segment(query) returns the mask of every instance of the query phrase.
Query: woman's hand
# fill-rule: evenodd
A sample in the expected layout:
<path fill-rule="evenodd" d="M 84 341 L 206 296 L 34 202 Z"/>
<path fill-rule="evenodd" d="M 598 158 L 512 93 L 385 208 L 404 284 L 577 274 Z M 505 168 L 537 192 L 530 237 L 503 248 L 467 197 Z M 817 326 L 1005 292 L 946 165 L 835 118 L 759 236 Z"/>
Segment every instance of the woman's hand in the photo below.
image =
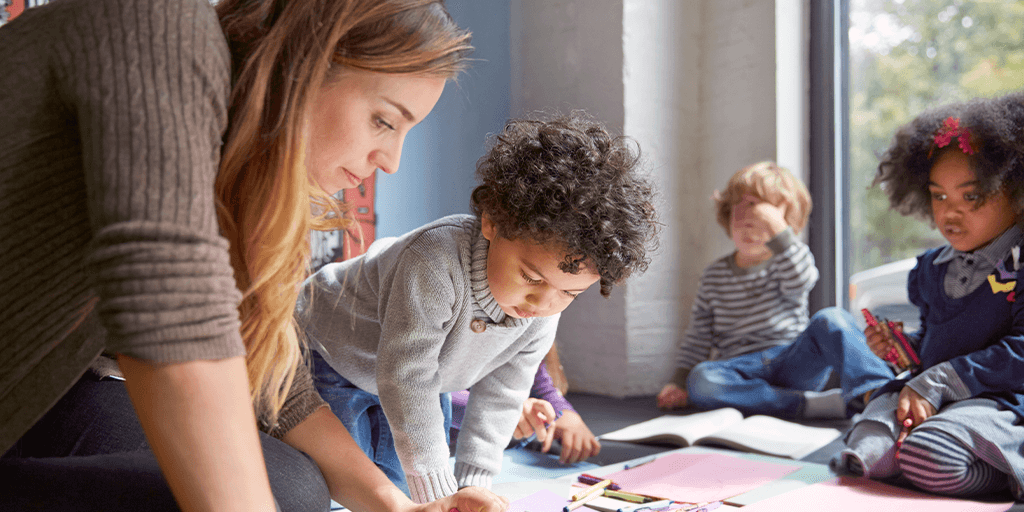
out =
<path fill-rule="evenodd" d="M 459 490 L 456 494 L 439 499 L 433 502 L 417 506 L 414 512 L 505 512 L 508 508 L 509 502 L 507 498 L 497 495 L 490 491 L 481 487 L 466 487 Z"/>
<path fill-rule="evenodd" d="M 928 418 L 936 414 L 936 408 L 918 393 L 908 386 L 904 386 L 900 394 L 899 400 L 896 412 L 897 423 L 902 424 L 907 417 L 911 418 L 913 422 L 908 428 L 916 427 Z"/>
<path fill-rule="evenodd" d="M 545 400 L 530 397 L 523 404 L 521 417 L 512 436 L 516 439 L 528 438 L 532 433 L 536 433 L 536 439 L 544 444 L 546 450 L 550 446 L 555 427 L 554 422 L 556 414 L 551 404 Z"/>
<path fill-rule="evenodd" d="M 555 433 L 550 439 L 558 438 L 562 446 L 560 457 L 560 462 L 564 464 L 572 464 L 596 455 L 600 452 L 601 446 L 599 441 L 587 426 L 579 414 L 571 410 L 565 410 L 555 423 Z M 546 453 L 550 449 L 551 440 L 545 442 L 542 451 Z"/>
<path fill-rule="evenodd" d="M 657 406 L 661 409 L 674 409 L 685 408 L 688 404 L 688 395 L 686 391 L 674 383 L 670 383 L 665 385 L 657 397 Z"/>

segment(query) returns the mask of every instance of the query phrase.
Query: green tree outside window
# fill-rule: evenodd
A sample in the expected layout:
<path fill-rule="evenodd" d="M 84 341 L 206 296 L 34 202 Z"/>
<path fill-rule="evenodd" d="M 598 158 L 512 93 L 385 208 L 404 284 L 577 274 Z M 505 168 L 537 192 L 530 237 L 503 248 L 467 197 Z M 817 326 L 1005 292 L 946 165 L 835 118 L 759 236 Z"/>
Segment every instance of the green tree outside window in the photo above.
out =
<path fill-rule="evenodd" d="M 846 241 L 846 251 L 854 273 L 886 263 L 914 256 L 923 250 L 943 244 L 941 236 L 925 222 L 890 211 L 887 199 L 878 187 L 869 188 L 877 170 L 878 158 L 889 144 L 896 128 L 930 106 L 982 96 L 996 96 L 1024 88 L 1024 2 L 995 0 L 851 0 L 849 11 L 849 177 L 850 239 Z"/>

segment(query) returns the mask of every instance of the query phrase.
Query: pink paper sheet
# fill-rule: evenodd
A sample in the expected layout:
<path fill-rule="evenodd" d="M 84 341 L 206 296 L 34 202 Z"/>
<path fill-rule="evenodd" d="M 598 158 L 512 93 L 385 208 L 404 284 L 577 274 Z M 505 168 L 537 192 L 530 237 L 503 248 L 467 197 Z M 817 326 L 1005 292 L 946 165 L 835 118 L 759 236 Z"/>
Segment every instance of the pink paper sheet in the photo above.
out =
<path fill-rule="evenodd" d="M 693 454 L 677 453 L 658 458 L 651 462 L 605 476 L 620 486 L 626 491 L 685 502 L 699 502 L 723 500 L 751 490 L 797 470 L 800 467 L 744 459 L 720 454 Z"/>
<path fill-rule="evenodd" d="M 508 512 L 562 512 L 564 507 L 571 502 L 567 498 L 549 490 L 540 490 L 528 496 L 521 498 L 510 503 Z"/>
<path fill-rule="evenodd" d="M 839 477 L 839 478 L 797 489 L 742 507 L 743 512 L 794 510 L 827 510 L 831 512 L 853 511 L 862 512 L 904 512 L 917 511 L 940 512 L 1004 512 L 1012 506 L 1013 502 L 997 503 L 986 503 L 934 496 L 884 484 L 873 480 L 861 478 Z"/>

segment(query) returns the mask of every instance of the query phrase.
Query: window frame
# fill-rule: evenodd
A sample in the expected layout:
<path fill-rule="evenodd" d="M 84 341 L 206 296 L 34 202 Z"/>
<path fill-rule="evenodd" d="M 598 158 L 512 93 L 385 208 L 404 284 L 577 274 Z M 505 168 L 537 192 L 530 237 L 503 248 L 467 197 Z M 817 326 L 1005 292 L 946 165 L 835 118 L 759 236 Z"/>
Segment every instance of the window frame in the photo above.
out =
<path fill-rule="evenodd" d="M 808 227 L 808 244 L 815 258 L 820 277 L 809 298 L 810 311 L 816 311 L 825 307 L 836 306 L 849 307 L 848 284 L 850 266 L 845 254 L 844 242 L 850 235 L 849 209 L 843 207 L 849 191 L 848 174 L 849 135 L 846 127 L 849 114 L 849 73 L 846 64 L 849 57 L 849 0 L 810 1 L 809 68 L 809 189 L 815 205 L 810 216 Z"/>

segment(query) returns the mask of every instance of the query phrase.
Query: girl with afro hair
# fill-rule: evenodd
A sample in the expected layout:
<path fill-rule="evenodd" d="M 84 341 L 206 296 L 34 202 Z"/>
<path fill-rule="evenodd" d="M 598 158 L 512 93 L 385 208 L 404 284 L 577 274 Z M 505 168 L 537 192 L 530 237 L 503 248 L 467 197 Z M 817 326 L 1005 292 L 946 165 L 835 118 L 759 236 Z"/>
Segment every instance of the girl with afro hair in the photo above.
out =
<path fill-rule="evenodd" d="M 895 210 L 927 220 L 938 229 L 949 244 L 923 252 L 908 277 L 908 296 L 920 311 L 921 329 L 906 336 L 921 363 L 877 390 L 845 439 L 846 447 L 833 461 L 834 469 L 875 478 L 896 479 L 940 495 L 971 496 L 1009 489 L 1017 500 L 1024 498 L 1024 345 L 1024 298 L 1016 293 L 1024 290 L 1020 249 L 1024 239 L 1020 225 L 1024 202 L 1024 95 L 1018 94 L 946 105 L 925 111 L 899 129 L 881 161 L 875 183 L 882 187 Z M 893 347 L 891 336 L 876 326 L 865 330 L 871 351 L 883 358 Z"/>

